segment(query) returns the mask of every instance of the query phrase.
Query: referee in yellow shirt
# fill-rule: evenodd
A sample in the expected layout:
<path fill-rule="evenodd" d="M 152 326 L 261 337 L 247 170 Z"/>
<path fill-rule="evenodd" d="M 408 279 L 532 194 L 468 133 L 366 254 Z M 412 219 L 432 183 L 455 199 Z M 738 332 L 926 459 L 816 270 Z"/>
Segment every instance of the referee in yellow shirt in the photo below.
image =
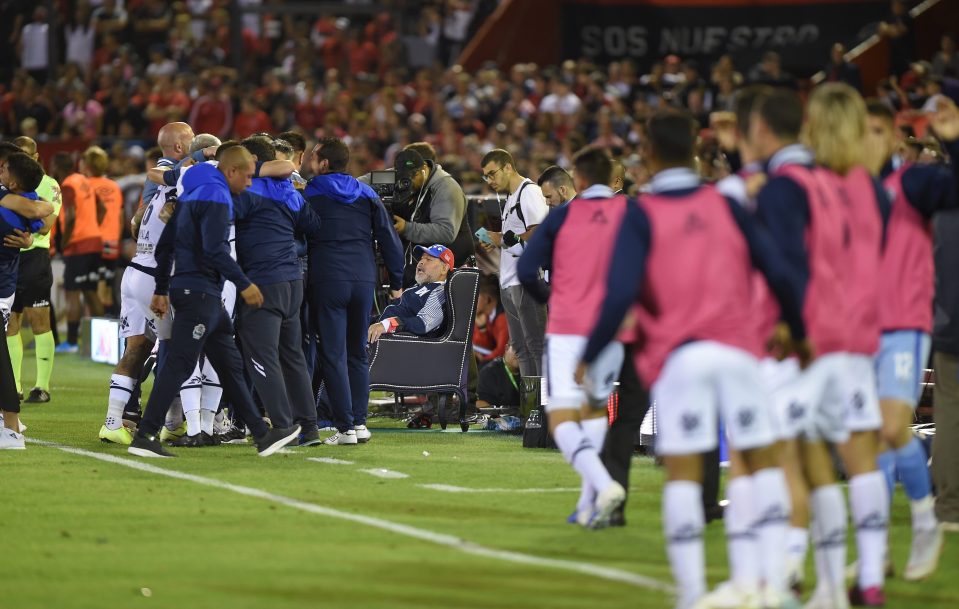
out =
<path fill-rule="evenodd" d="M 33 244 L 21 250 L 20 265 L 15 298 L 7 330 L 7 342 L 18 393 L 22 395 L 21 371 L 23 355 L 23 343 L 20 335 L 21 321 L 25 314 L 34 335 L 37 377 L 34 387 L 24 401 L 28 403 L 44 403 L 50 401 L 50 380 L 53 369 L 55 342 L 51 327 L 50 302 L 53 279 L 50 255 L 50 231 L 60 212 L 61 196 L 59 184 L 52 177 L 45 175 L 36 191 L 40 199 L 51 202 L 54 207 L 54 213 L 45 219 L 42 229 L 33 235 Z M 26 136 L 17 138 L 12 142 L 24 152 L 39 162 L 36 142 Z"/>

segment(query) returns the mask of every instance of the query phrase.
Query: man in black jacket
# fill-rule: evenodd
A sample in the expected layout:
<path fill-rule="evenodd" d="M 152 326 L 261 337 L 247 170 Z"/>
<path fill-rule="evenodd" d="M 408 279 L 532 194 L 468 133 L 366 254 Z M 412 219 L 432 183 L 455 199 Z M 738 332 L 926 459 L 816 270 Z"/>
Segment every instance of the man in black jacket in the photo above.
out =
<path fill-rule="evenodd" d="M 404 287 L 414 284 L 415 263 L 413 254 L 415 245 L 440 244 L 450 248 L 458 264 L 464 264 L 475 252 L 473 237 L 466 214 L 466 198 L 460 185 L 435 160 L 428 144 L 416 143 L 410 145 L 398 154 L 394 162 L 398 183 L 408 179 L 411 184 L 411 197 L 402 210 L 394 208 L 394 227 L 406 245 L 406 267 L 404 275 Z"/>

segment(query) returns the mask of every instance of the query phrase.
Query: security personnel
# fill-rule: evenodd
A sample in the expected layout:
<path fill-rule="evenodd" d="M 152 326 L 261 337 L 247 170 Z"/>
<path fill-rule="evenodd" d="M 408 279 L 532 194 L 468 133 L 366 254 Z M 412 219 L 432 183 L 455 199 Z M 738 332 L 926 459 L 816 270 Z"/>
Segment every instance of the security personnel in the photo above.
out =
<path fill-rule="evenodd" d="M 141 423 L 128 452 L 140 457 L 172 457 L 161 444 L 157 436 L 171 402 L 194 368 L 201 352 L 205 353 L 218 373 L 227 399 L 252 433 L 260 456 L 269 456 L 297 437 L 300 426 L 270 429 L 259 416 L 243 377 L 243 363 L 233 338 L 233 326 L 222 305 L 221 296 L 224 277 L 232 281 L 246 304 L 254 308 L 263 305 L 263 297 L 258 287 L 250 281 L 231 257 L 228 238 L 233 206 L 231 194 L 239 194 L 249 187 L 254 170 L 253 156 L 242 146 L 234 146 L 222 152 L 218 167 L 202 163 L 184 175 L 184 191 L 179 200 L 171 226 L 163 234 L 162 241 L 173 239 L 176 275 L 169 279 L 170 261 L 167 257 L 158 262 L 157 284 L 151 308 L 161 317 L 172 303 L 176 312 L 166 361 L 161 368 Z"/>
<path fill-rule="evenodd" d="M 321 220 L 320 237 L 311 245 L 309 264 L 310 308 L 318 334 L 324 378 L 332 407 L 336 432 L 325 442 L 329 444 L 352 444 L 368 441 L 371 435 L 365 426 L 369 395 L 369 374 L 367 360 L 367 335 L 377 276 L 373 240 L 377 241 L 390 276 L 391 295 L 398 299 L 403 277 L 403 251 L 385 207 L 371 188 L 346 173 L 351 151 L 341 139 L 322 138 L 313 149 L 311 163 L 314 178 L 307 185 L 303 195 Z"/>
<path fill-rule="evenodd" d="M 264 305 L 256 308 L 241 302 L 238 308 L 238 329 L 247 371 L 275 427 L 289 427 L 295 420 L 302 428 L 301 444 L 319 444 L 311 381 L 303 351 L 300 312 L 304 288 L 301 268 L 294 242 L 297 235 L 317 236 L 320 222 L 289 180 L 257 177 L 252 180 L 252 185 L 234 199 L 238 262 L 251 281 L 255 281 L 263 293 Z M 275 153 L 268 138 L 253 136 L 242 143 L 260 161 L 275 160 Z"/>

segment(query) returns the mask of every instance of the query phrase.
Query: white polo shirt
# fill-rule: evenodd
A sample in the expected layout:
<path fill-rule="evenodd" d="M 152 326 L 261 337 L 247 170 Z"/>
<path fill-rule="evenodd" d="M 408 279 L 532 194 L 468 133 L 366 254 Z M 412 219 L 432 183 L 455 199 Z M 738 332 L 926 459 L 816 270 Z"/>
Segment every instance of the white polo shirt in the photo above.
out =
<path fill-rule="evenodd" d="M 518 235 L 525 233 L 529 227 L 540 224 L 545 218 L 548 213 L 549 209 L 540 187 L 531 180 L 525 179 L 517 189 L 507 199 L 502 214 L 502 230 L 504 234 L 509 230 Z M 504 247 L 501 251 L 499 274 L 501 288 L 513 287 L 520 284 L 517 274 L 518 257 L 522 254 L 525 244 L 518 244 L 508 248 Z M 520 219 L 519 206 L 521 206 L 523 220 Z M 516 201 L 521 191 L 521 200 Z"/>

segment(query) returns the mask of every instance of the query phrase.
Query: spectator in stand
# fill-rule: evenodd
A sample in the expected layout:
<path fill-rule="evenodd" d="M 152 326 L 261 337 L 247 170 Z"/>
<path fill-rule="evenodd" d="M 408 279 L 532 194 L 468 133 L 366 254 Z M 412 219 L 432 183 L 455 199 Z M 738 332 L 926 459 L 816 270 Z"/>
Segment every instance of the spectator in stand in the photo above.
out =
<path fill-rule="evenodd" d="M 843 82 L 848 84 L 861 93 L 862 91 L 862 81 L 860 71 L 858 66 L 846 60 L 846 50 L 844 44 L 836 42 L 831 48 L 830 61 L 824 69 L 826 82 Z"/>
<path fill-rule="evenodd" d="M 144 111 L 145 118 L 150 121 L 150 133 L 153 138 L 157 137 L 161 128 L 168 123 L 182 121 L 186 119 L 190 110 L 190 100 L 186 93 L 173 87 L 169 77 L 162 76 L 155 79 L 155 84 L 149 97 L 148 103 Z"/>
<path fill-rule="evenodd" d="M 878 33 L 889 41 L 890 64 L 894 75 L 900 76 L 908 70 L 913 57 L 915 46 L 915 35 L 912 18 L 909 14 L 909 8 L 905 0 L 891 0 L 890 7 L 890 13 L 887 19 L 879 24 Z"/>
<path fill-rule="evenodd" d="M 569 116 L 577 114 L 580 110 L 582 103 L 578 96 L 571 91 L 568 83 L 560 78 L 555 78 L 552 83 L 551 89 L 551 93 L 543 98 L 539 106 L 539 111 L 546 114 L 552 114 L 562 116 Z"/>
<path fill-rule="evenodd" d="M 499 286 L 495 277 L 485 276 L 480 282 L 475 321 L 473 344 L 475 357 L 480 368 L 489 362 L 504 355 L 509 341 L 509 331 L 506 316 L 499 299 Z"/>
<path fill-rule="evenodd" d="M 105 42 L 108 37 L 113 37 L 115 41 L 126 41 L 128 37 L 127 27 L 128 23 L 128 15 L 121 0 L 103 0 L 101 4 L 92 12 L 91 21 L 96 31 L 98 38 L 101 43 Z"/>
<path fill-rule="evenodd" d="M 143 117 L 142 108 L 134 107 L 131 103 L 129 94 L 121 88 L 115 88 L 104 111 L 102 123 L 102 135 L 127 139 L 133 139 L 143 132 L 146 126 L 146 122 Z"/>
<path fill-rule="evenodd" d="M 64 107 L 61 115 L 62 119 L 62 136 L 66 138 L 74 137 L 93 138 L 102 132 L 102 125 L 103 109 L 101 104 L 90 97 L 89 91 L 83 84 L 74 85 L 72 92 L 72 101 Z"/>
<path fill-rule="evenodd" d="M 940 49 L 935 55 L 932 62 L 932 71 L 934 75 L 941 77 L 959 78 L 959 54 L 956 49 L 956 35 L 950 32 L 943 35 L 941 39 Z"/>
<path fill-rule="evenodd" d="M 774 51 L 767 51 L 763 56 L 761 62 L 752 68 L 749 74 L 749 81 L 753 84 L 764 84 L 772 86 L 777 86 L 795 88 L 795 83 L 792 75 L 782 69 L 781 63 L 781 59 L 778 53 Z"/>
<path fill-rule="evenodd" d="M 141 57 L 145 56 L 148 49 L 158 44 L 166 43 L 167 34 L 172 25 L 172 6 L 163 0 L 145 0 L 130 12 L 130 21 L 133 31 L 132 41 Z"/>
<path fill-rule="evenodd" d="M 46 8 L 39 6 L 34 10 L 32 21 L 24 26 L 20 35 L 20 55 L 21 67 L 28 72 L 33 79 L 41 83 L 47 80 L 49 65 L 49 25 L 47 21 L 48 16 Z"/>
<path fill-rule="evenodd" d="M 233 110 L 231 101 L 223 89 L 221 80 L 218 76 L 210 80 L 201 77 L 199 84 L 199 97 L 193 102 L 188 121 L 196 132 L 213 134 L 222 139 L 226 139 L 233 129 Z"/>
<path fill-rule="evenodd" d="M 247 95 L 242 99 L 240 107 L 241 111 L 235 117 L 233 133 L 235 138 L 243 139 L 255 133 L 264 132 L 269 133 L 273 132 L 273 125 L 268 115 L 259 106 L 254 99 L 252 95 Z"/>
<path fill-rule="evenodd" d="M 66 54 L 66 63 L 75 63 L 80 67 L 83 74 L 88 75 L 93 61 L 94 45 L 96 33 L 96 29 L 92 19 L 89 4 L 81 2 L 76 5 L 71 19 L 64 28 L 64 34 Z"/>

